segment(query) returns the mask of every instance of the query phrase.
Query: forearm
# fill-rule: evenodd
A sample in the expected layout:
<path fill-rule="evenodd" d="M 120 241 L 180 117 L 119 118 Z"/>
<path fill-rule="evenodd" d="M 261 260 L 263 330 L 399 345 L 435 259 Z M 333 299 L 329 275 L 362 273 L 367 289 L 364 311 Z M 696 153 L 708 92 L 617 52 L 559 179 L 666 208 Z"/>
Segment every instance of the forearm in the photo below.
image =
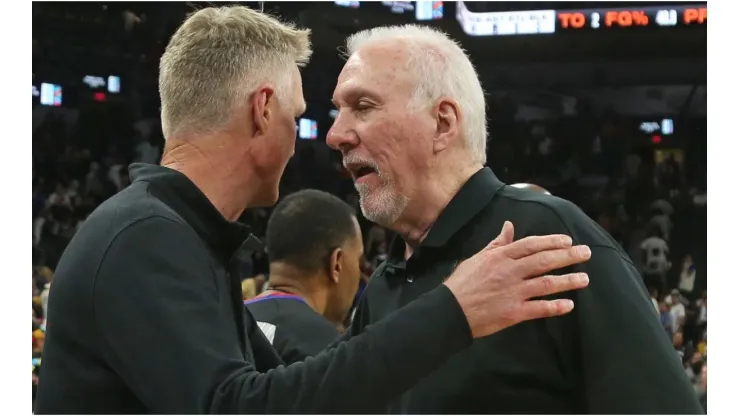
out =
<path fill-rule="evenodd" d="M 253 372 L 237 372 L 218 388 L 211 409 L 213 413 L 382 413 L 390 400 L 411 387 L 453 355 L 468 346 L 472 340 L 466 319 L 452 293 L 446 287 L 442 286 L 376 324 L 370 326 L 361 334 L 303 362 L 276 369 L 264 374 Z"/>

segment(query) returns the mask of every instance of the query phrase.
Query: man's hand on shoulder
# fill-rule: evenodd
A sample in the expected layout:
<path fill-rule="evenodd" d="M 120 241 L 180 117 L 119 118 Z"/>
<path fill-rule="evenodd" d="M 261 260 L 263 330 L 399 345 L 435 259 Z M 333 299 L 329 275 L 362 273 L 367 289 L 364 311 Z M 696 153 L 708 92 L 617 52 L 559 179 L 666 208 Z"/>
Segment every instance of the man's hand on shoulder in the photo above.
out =
<path fill-rule="evenodd" d="M 514 227 L 508 220 L 504 225 L 500 235 L 481 251 L 461 263 L 445 283 L 455 296 L 468 320 L 473 338 L 483 337 L 524 321 L 566 314 L 574 308 L 573 302 L 567 299 L 545 300 L 529 300 L 536 298 L 583 288 L 588 285 L 588 276 L 584 273 L 574 273 L 561 276 L 543 275 L 548 272 L 587 261 L 590 257 L 590 249 L 585 246 L 572 247 L 572 239 L 564 235 L 532 236 L 514 242 Z"/>

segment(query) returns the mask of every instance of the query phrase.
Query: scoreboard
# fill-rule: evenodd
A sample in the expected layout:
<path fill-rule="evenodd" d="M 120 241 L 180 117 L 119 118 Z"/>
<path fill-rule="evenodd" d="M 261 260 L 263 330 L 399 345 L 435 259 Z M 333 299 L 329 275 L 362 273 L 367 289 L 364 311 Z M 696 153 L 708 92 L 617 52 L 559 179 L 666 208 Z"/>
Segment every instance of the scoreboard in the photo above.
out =
<path fill-rule="evenodd" d="M 456 17 L 466 34 L 473 36 L 483 36 L 549 34 L 577 31 L 599 31 L 643 27 L 672 27 L 701 26 L 707 24 L 707 11 L 706 4 L 678 5 L 668 3 L 658 6 L 604 8 L 577 10 L 541 10 L 506 12 L 471 12 L 461 0 L 457 4 Z"/>

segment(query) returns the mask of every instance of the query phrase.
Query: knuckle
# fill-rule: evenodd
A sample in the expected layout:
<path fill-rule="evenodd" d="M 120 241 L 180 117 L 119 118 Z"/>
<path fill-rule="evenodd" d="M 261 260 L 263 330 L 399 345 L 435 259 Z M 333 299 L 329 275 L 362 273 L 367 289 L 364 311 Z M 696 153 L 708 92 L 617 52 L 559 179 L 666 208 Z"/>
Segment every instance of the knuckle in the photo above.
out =
<path fill-rule="evenodd" d="M 568 283 L 569 287 L 577 287 L 581 285 L 582 280 L 582 276 L 576 273 L 574 273 L 568 276 Z"/>
<path fill-rule="evenodd" d="M 579 252 L 579 247 L 572 247 L 568 249 L 568 254 L 571 259 L 580 259 L 581 256 Z"/>
<path fill-rule="evenodd" d="M 540 286 L 543 293 L 544 294 L 549 294 L 553 292 L 556 286 L 554 278 L 551 276 L 545 276 L 540 278 Z"/>
<path fill-rule="evenodd" d="M 563 246 L 562 236 L 558 235 L 549 235 L 543 237 L 543 245 L 547 246 L 549 248 L 559 248 Z"/>
<path fill-rule="evenodd" d="M 519 322 L 518 320 L 520 313 L 518 309 L 516 304 L 512 303 L 507 307 L 502 315 L 502 317 L 506 325 L 511 325 Z"/>
<path fill-rule="evenodd" d="M 554 254 L 550 252 L 545 252 L 540 255 L 539 266 L 544 269 L 548 269 L 553 262 L 555 258 Z"/>
<path fill-rule="evenodd" d="M 495 279 L 501 281 L 508 280 L 514 275 L 515 275 L 514 271 L 510 265 L 506 262 L 503 261 L 496 264 L 496 273 L 494 273 Z"/>
<path fill-rule="evenodd" d="M 531 251 L 532 252 L 538 252 L 540 251 L 542 246 L 541 243 L 541 239 L 540 239 L 536 237 L 528 237 L 527 240 L 527 249 Z"/>
<path fill-rule="evenodd" d="M 549 301 L 544 303 L 543 308 L 543 313 L 546 317 L 550 317 L 554 316 L 558 314 L 558 310 L 557 305 L 555 302 L 549 302 Z"/>
<path fill-rule="evenodd" d="M 573 242 L 571 237 L 567 235 L 560 235 L 558 236 L 559 246 L 562 247 L 568 247 L 572 246 Z"/>

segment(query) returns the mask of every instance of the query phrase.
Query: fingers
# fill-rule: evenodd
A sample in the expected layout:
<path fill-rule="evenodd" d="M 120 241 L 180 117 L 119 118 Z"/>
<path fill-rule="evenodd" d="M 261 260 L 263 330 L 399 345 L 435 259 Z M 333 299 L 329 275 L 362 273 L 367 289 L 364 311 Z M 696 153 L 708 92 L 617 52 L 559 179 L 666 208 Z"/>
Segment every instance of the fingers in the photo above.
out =
<path fill-rule="evenodd" d="M 541 297 L 584 288 L 588 286 L 589 280 L 588 275 L 584 273 L 573 273 L 560 276 L 549 275 L 531 279 L 522 282 L 522 293 L 526 299 Z"/>
<path fill-rule="evenodd" d="M 574 308 L 574 304 L 572 300 L 566 299 L 558 299 L 556 300 L 542 300 L 528 301 L 522 304 L 519 309 L 517 318 L 518 322 L 560 316 L 571 312 Z"/>
<path fill-rule="evenodd" d="M 527 237 L 507 245 L 501 249 L 507 256 L 513 259 L 519 259 L 542 251 L 553 250 L 568 248 L 572 246 L 572 238 L 566 235 L 549 235 L 545 236 L 533 236 Z"/>
<path fill-rule="evenodd" d="M 515 267 L 515 275 L 524 277 L 524 278 L 541 275 L 551 271 L 581 263 L 589 260 L 591 256 L 590 247 L 583 245 L 563 249 L 559 249 L 539 252 L 531 255 L 518 261 Z"/>
<path fill-rule="evenodd" d="M 512 242 L 514 238 L 514 227 L 512 223 L 506 220 L 499 235 L 492 241 L 487 245 L 486 249 L 491 249 L 504 246 Z"/>

